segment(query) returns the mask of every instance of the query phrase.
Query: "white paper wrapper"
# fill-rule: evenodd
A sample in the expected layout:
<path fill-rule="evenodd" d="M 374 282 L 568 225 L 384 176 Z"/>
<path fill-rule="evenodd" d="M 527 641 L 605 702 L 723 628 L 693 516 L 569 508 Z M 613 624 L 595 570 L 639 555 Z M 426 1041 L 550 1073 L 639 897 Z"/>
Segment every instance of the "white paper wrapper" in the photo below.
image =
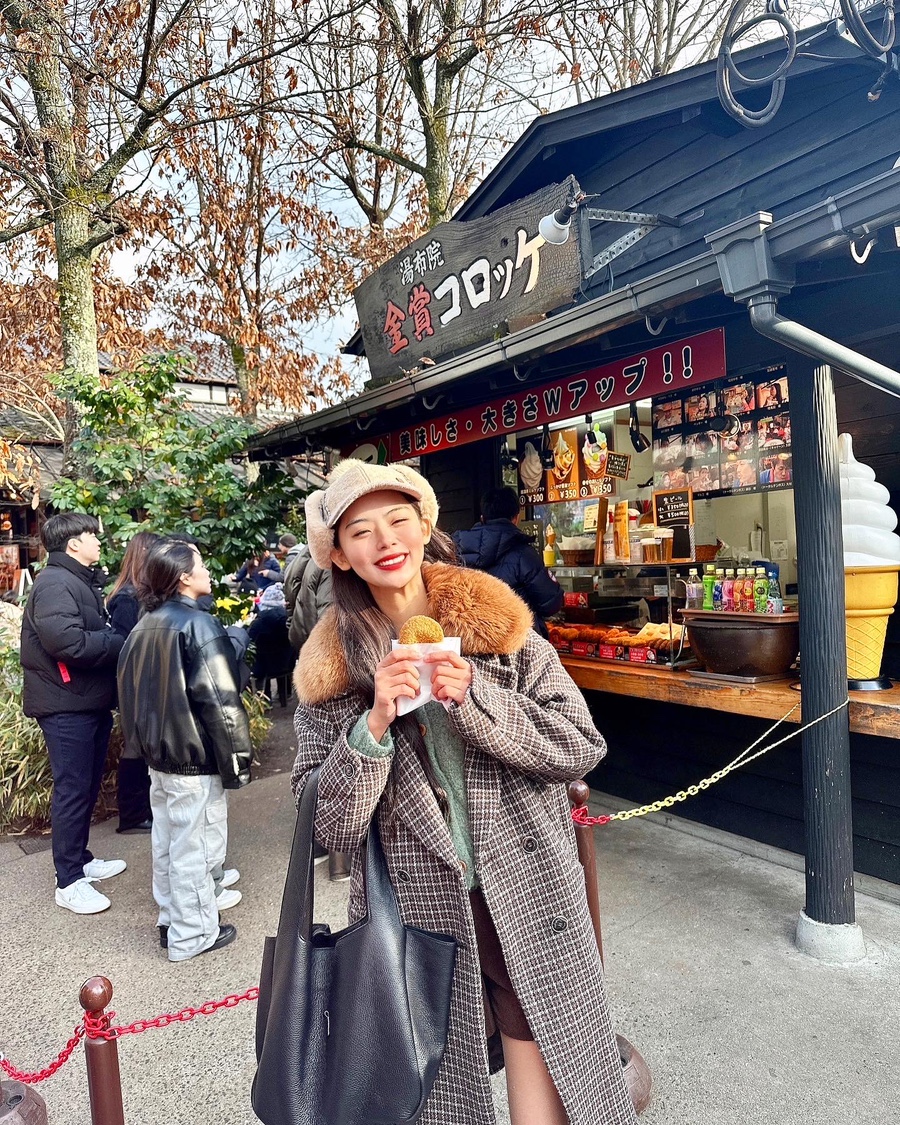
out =
<path fill-rule="evenodd" d="M 413 699 L 405 696 L 397 698 L 397 714 L 402 716 L 419 708 L 433 699 L 431 687 L 432 677 L 435 665 L 422 662 L 421 657 L 440 651 L 450 652 L 460 655 L 461 647 L 461 638 L 445 638 L 442 642 L 402 645 L 396 640 L 392 640 L 392 651 L 403 650 L 415 663 L 420 673 L 420 691 Z M 445 709 L 450 705 L 444 702 Z"/>

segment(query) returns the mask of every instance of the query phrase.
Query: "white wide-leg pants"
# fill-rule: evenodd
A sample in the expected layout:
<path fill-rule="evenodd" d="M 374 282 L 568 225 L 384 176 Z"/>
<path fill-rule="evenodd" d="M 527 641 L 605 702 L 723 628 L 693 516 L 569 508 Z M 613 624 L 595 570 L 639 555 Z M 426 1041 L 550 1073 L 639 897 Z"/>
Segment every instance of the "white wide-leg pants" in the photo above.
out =
<path fill-rule="evenodd" d="M 218 775 L 180 775 L 163 773 L 150 768 L 150 799 L 153 816 L 152 843 L 152 881 L 154 898 L 159 908 L 158 925 L 168 926 L 168 955 L 170 961 L 186 960 L 212 946 L 220 932 L 213 871 L 224 864 L 227 847 L 227 797 Z"/>

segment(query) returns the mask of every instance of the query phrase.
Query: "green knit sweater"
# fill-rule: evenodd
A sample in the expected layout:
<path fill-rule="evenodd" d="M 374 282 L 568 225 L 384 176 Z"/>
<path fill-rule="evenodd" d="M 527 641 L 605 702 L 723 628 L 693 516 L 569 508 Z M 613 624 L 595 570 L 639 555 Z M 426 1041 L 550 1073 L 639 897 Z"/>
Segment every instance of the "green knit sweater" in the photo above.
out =
<path fill-rule="evenodd" d="M 421 728 L 425 744 L 435 775 L 446 794 L 449 807 L 449 830 L 464 873 L 468 889 L 473 890 L 479 885 L 475 872 L 474 851 L 464 773 L 465 743 L 453 727 L 445 709 L 439 702 L 431 701 L 419 711 Z M 394 749 L 393 737 L 389 728 L 381 742 L 377 742 L 368 728 L 368 711 L 361 716 L 347 737 L 351 746 L 360 753 L 373 757 L 392 755 Z"/>

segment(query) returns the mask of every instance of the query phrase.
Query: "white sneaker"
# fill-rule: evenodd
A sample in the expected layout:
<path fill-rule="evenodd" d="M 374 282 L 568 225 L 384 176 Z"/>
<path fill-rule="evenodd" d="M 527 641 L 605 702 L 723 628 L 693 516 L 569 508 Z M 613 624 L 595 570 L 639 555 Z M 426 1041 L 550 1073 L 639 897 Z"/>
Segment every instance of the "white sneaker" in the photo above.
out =
<path fill-rule="evenodd" d="M 225 910 L 237 905 L 242 900 L 242 894 L 240 890 L 227 889 L 223 889 L 216 897 L 215 901 L 219 911 Z"/>
<path fill-rule="evenodd" d="M 77 914 L 86 915 L 99 913 L 108 909 L 111 905 L 110 899 L 93 888 L 88 878 L 83 878 L 64 888 L 56 888 L 55 899 L 57 905 L 68 909 Z"/>
<path fill-rule="evenodd" d="M 96 858 L 83 866 L 85 878 L 101 880 L 113 877 L 126 870 L 127 865 L 124 860 L 102 860 Z"/>
<path fill-rule="evenodd" d="M 240 880 L 240 872 L 236 869 L 225 869 L 219 885 L 223 888 L 228 888 Z"/>

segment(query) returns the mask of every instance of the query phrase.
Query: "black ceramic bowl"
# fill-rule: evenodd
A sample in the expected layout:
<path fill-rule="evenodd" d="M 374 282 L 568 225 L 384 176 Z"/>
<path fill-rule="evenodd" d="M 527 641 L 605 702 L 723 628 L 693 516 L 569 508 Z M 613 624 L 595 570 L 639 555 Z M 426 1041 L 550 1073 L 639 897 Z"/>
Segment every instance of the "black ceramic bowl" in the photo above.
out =
<path fill-rule="evenodd" d="M 723 675 L 754 677 L 783 674 L 789 670 L 799 652 L 799 621 L 798 614 L 770 615 L 684 610 L 683 615 L 692 652 L 705 671 Z"/>

